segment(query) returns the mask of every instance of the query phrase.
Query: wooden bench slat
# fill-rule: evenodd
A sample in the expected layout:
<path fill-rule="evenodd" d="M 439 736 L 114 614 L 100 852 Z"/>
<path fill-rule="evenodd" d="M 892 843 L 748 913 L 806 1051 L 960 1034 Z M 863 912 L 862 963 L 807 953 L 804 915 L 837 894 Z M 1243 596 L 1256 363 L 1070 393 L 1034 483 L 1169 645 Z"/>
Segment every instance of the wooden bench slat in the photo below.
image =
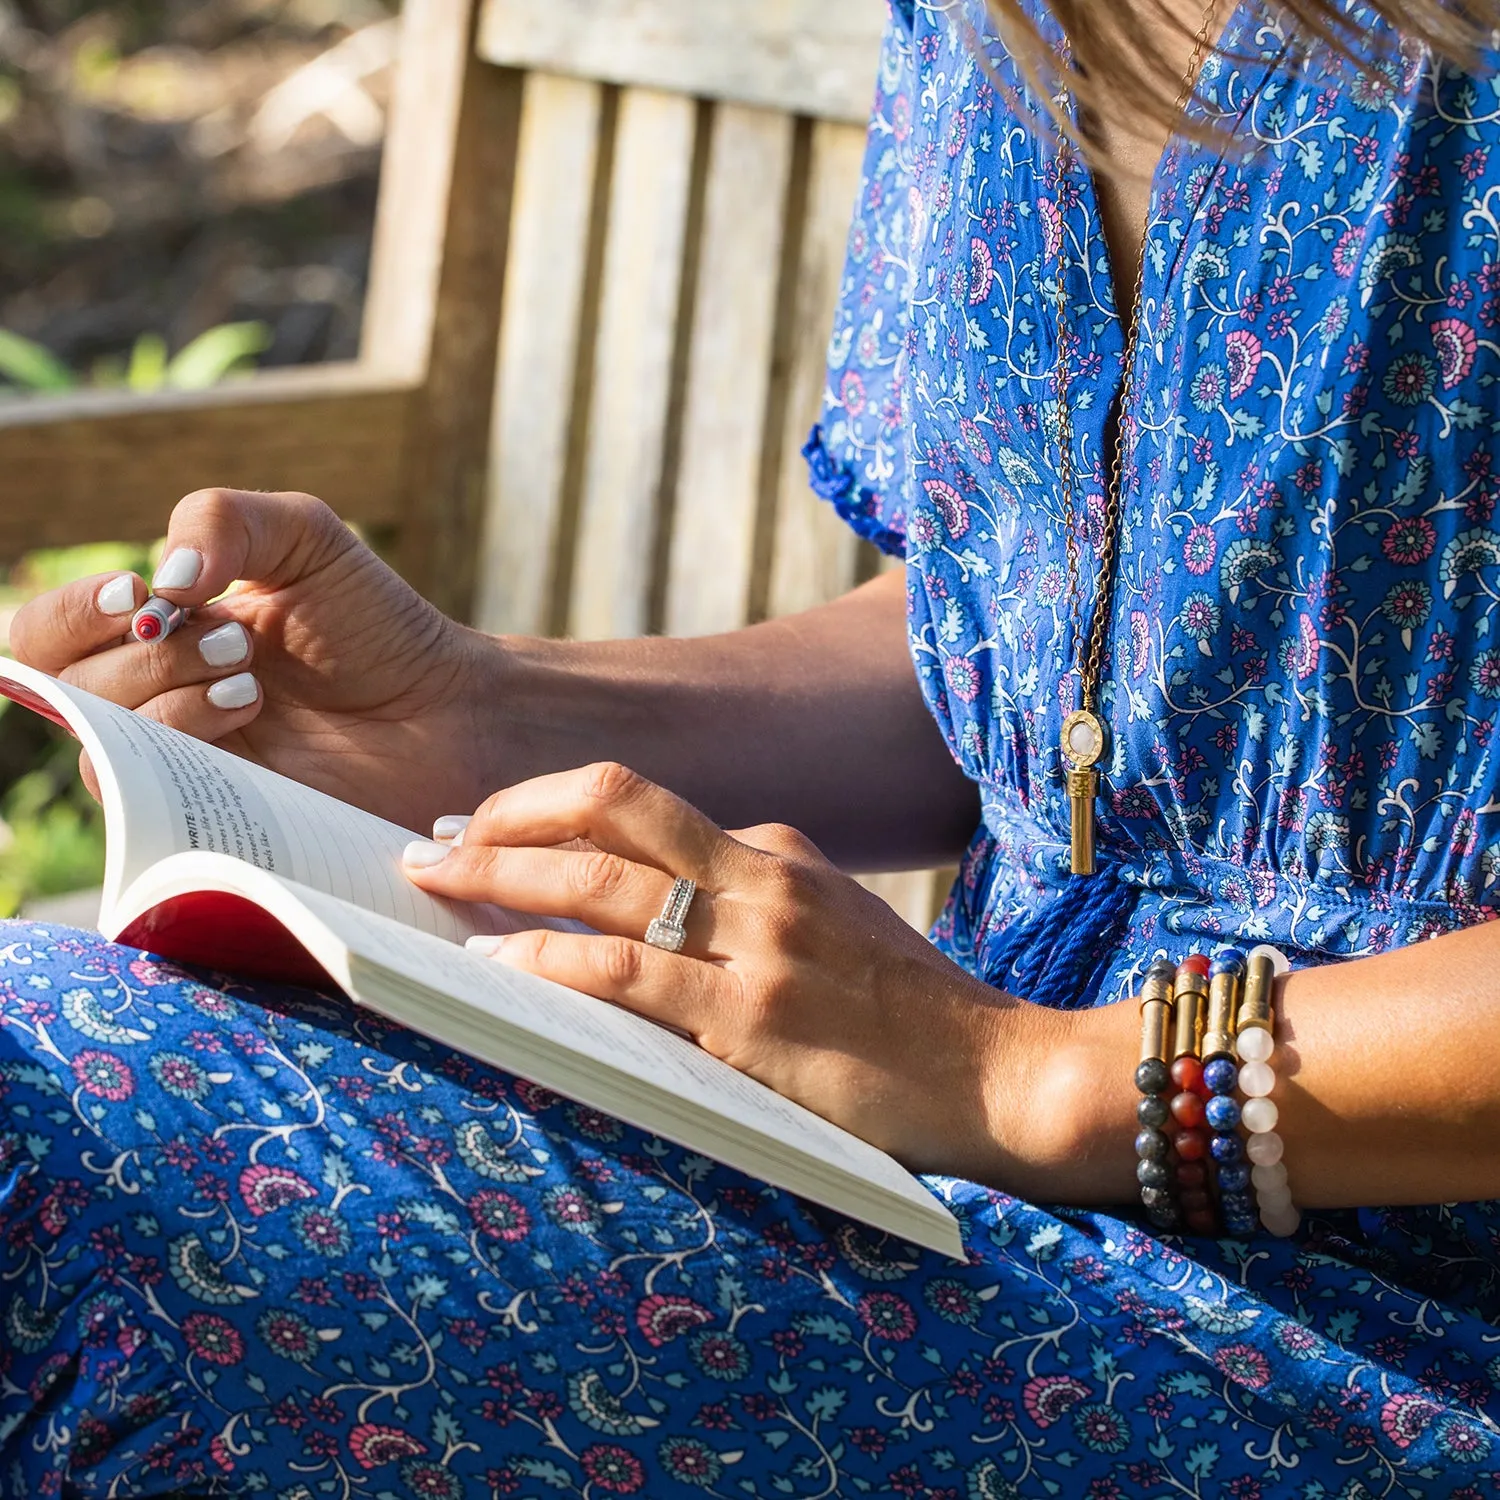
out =
<path fill-rule="evenodd" d="M 495 633 L 548 631 L 552 618 L 552 587 L 571 432 L 602 108 L 601 85 L 534 72 L 526 80 L 501 334 L 486 513 L 474 619 L 478 628 Z"/>
<path fill-rule="evenodd" d="M 413 394 L 412 387 L 354 363 L 264 374 L 197 393 L 165 392 L 150 396 L 95 392 L 21 400 L 0 405 L 0 472 L 5 475 L 0 513 L 0 559 L 11 560 L 31 549 L 97 540 L 147 541 L 163 534 L 172 505 L 184 494 L 208 486 L 310 491 L 327 500 L 347 518 L 377 528 L 401 519 L 404 428 Z"/>
<path fill-rule="evenodd" d="M 782 444 L 768 612 L 774 615 L 799 611 L 833 599 L 855 585 L 859 563 L 859 540 L 829 504 L 812 494 L 801 449 L 821 407 L 827 364 L 827 346 L 865 144 L 865 132 L 855 127 L 820 121 L 813 128 L 807 211 L 796 279 L 793 336 L 789 352 L 787 415 Z"/>
<path fill-rule="evenodd" d="M 868 117 L 886 8 L 881 0 L 774 0 L 696 0 L 486 0 L 479 33 L 479 55 L 507 66 L 541 68 L 619 83 L 668 89 L 713 99 L 757 105 L 813 117 L 863 123 Z"/>
<path fill-rule="evenodd" d="M 787 192 L 796 123 L 786 115 L 732 105 L 718 107 L 713 128 L 685 402 L 681 460 L 674 503 L 664 626 L 669 635 L 695 635 L 736 628 L 746 621 L 759 513 L 767 404 L 771 386 Z"/>
<path fill-rule="evenodd" d="M 448 171 L 436 233 L 436 282 L 412 287 L 427 307 L 428 339 L 408 422 L 402 464 L 405 507 L 393 559 L 405 577 L 444 611 L 459 619 L 471 618 L 477 579 L 479 533 L 488 466 L 501 303 L 504 286 L 524 80 L 520 71 L 494 68 L 475 58 L 471 44 L 462 55 L 453 141 L 445 160 L 431 169 Z M 389 263 L 381 273 L 387 287 L 403 287 L 402 266 Z M 379 366 L 383 360 L 378 339 L 367 354 Z M 469 16 L 451 15 L 451 25 L 466 22 Z"/>
<path fill-rule="evenodd" d="M 622 93 L 619 107 L 590 422 L 569 617 L 569 634 L 581 639 L 637 636 L 649 630 L 653 572 L 668 458 L 668 429 L 692 183 L 697 107 L 690 97 L 630 88 Z"/>
<path fill-rule="evenodd" d="M 384 147 L 371 265 L 362 330 L 362 357 L 406 379 L 422 380 L 431 355 L 459 133 L 476 19 L 475 0 L 404 0 L 389 128 Z"/>

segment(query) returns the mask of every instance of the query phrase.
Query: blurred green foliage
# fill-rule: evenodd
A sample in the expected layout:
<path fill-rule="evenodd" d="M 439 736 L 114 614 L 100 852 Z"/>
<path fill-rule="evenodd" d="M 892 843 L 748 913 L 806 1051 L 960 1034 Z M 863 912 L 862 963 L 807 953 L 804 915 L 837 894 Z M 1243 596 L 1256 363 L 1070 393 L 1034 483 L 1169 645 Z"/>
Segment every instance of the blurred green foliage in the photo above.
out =
<path fill-rule="evenodd" d="M 103 873 L 104 837 L 102 813 L 87 794 L 77 774 L 77 747 L 68 742 L 50 745 L 42 765 L 16 781 L 0 803 L 6 831 L 0 853 L 0 917 L 13 916 L 29 901 L 98 885 Z M 7 715 L 21 712 L 13 706 L 6 706 Z"/>
<path fill-rule="evenodd" d="M 30 901 L 97 885 L 102 879 L 104 855 L 103 817 L 78 774 L 78 746 L 68 736 L 32 713 L 0 699 L 0 917 L 12 916 Z M 117 544 L 96 544 L 88 546 L 35 552 L 24 560 L 8 586 L 0 587 L 0 611 L 8 612 L 39 593 L 93 574 L 127 569 L 150 576 L 159 548 Z"/>
<path fill-rule="evenodd" d="M 98 386 L 119 386 L 141 394 L 166 389 L 190 391 L 210 388 L 228 377 L 252 369 L 255 358 L 270 346 L 271 330 L 259 322 L 235 322 L 211 328 L 188 344 L 174 356 L 169 356 L 166 340 L 154 333 L 143 334 L 135 341 L 128 363 L 117 365 L 105 360 L 95 363 L 88 383 Z M 43 346 L 0 327 L 0 381 L 36 393 L 70 390 L 83 383 L 73 371 Z"/>

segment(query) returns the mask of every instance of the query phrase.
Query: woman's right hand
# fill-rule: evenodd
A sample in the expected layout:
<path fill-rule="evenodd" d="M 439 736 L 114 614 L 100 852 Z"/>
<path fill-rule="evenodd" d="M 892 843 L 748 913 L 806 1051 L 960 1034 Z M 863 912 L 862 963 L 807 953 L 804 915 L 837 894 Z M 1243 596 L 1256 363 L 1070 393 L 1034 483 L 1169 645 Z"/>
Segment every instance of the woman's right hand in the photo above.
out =
<path fill-rule="evenodd" d="M 447 619 L 362 544 L 327 506 L 306 495 L 204 490 L 187 497 L 175 509 L 153 591 L 194 611 L 190 621 L 165 640 L 142 645 L 129 635 L 131 615 L 148 596 L 144 581 L 130 574 L 103 574 L 68 585 L 27 603 L 11 623 L 10 646 L 21 662 L 410 827 L 425 828 L 435 813 L 473 804 L 467 768 L 475 762 L 476 710 L 482 699 L 484 640 Z"/>

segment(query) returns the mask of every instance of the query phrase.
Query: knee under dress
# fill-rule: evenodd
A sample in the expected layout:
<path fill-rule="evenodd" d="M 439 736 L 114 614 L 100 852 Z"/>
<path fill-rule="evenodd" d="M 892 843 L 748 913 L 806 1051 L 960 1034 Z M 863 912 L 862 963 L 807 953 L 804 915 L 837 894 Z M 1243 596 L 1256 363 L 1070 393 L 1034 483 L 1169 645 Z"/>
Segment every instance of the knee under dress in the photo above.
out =
<path fill-rule="evenodd" d="M 931 1180 L 965 1226 L 965 1261 L 919 1253 L 322 996 L 183 970 L 83 934 L 13 922 L 0 927 L 0 1495 L 356 1497 L 809 1497 L 1484 1496 L 1500 1485 L 1500 1211 L 1493 1202 L 1309 1214 L 1294 1240 L 1155 1237 L 1132 1214 L 1030 1204 L 965 1181 Z M 1500 679 L 1495 380 L 1500 371 L 1500 100 L 1493 86 L 1403 46 L 1357 10 L 1368 64 L 1300 54 L 1258 5 L 1239 6 L 1193 106 L 1222 129 L 1168 151 L 1153 182 L 1121 556 L 1112 601 L 1099 876 L 1070 880 L 1058 731 L 1077 689 L 1056 438 L 1059 299 L 1066 304 L 1083 613 L 1092 606 L 1109 410 L 1121 382 L 1115 292 L 1088 172 L 1046 132 L 975 0 L 898 0 L 888 30 L 819 428 L 807 447 L 814 485 L 863 534 L 906 559 L 914 667 L 955 757 L 979 786 L 984 817 L 933 940 L 986 981 L 1053 1005 L 1094 1006 L 1127 996 L 1149 958 L 1270 939 L 1303 964 L 1354 958 L 1490 918 L 1500 859 L 1500 786 L 1491 755 Z"/>

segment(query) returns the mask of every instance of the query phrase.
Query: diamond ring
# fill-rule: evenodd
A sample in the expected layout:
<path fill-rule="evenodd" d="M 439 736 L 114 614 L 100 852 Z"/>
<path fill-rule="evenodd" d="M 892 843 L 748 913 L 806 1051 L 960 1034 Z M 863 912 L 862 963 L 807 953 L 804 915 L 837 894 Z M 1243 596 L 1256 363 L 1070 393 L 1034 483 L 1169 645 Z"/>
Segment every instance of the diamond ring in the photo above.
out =
<path fill-rule="evenodd" d="M 681 951 L 686 939 L 684 924 L 697 889 L 695 881 L 677 877 L 665 902 L 660 916 L 652 920 L 647 929 L 644 940 L 647 944 L 675 953 Z"/>

